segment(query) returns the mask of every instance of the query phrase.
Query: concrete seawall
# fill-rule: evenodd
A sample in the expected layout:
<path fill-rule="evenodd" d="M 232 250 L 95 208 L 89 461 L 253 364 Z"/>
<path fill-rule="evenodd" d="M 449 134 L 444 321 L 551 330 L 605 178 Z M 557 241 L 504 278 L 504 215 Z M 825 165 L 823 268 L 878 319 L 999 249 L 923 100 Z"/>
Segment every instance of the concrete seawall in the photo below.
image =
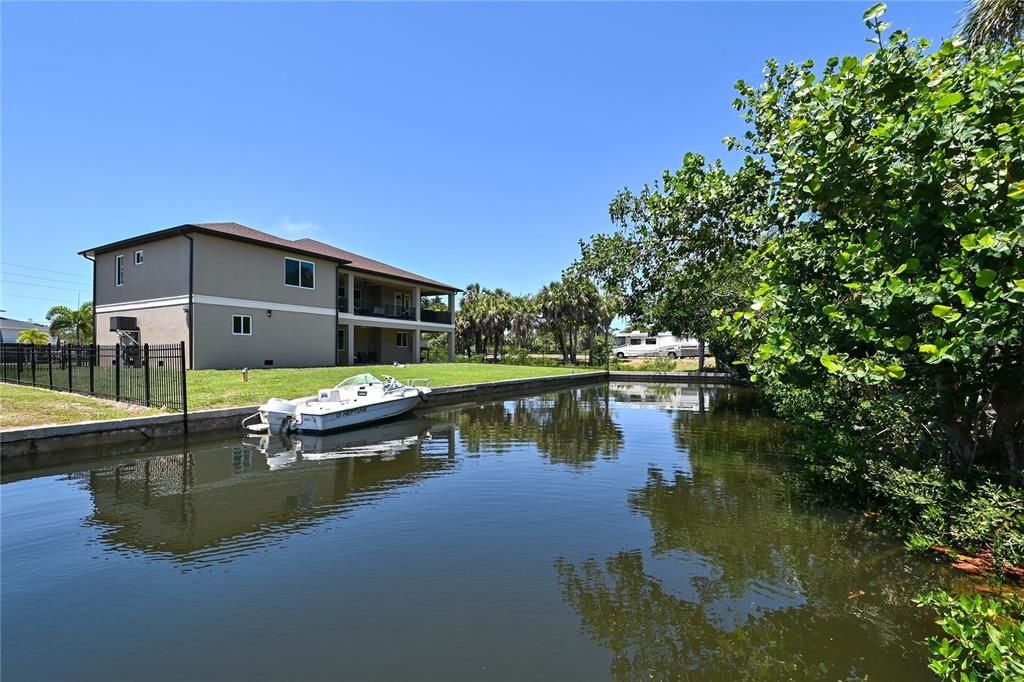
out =
<path fill-rule="evenodd" d="M 180 413 L 123 419 L 83 422 L 65 425 L 35 427 L 0 432 L 0 463 L 5 471 L 18 471 L 39 466 L 51 466 L 81 459 L 84 453 L 103 447 L 113 456 L 130 452 L 153 439 L 184 434 L 185 426 Z M 431 392 L 428 402 L 416 411 L 429 411 L 435 408 L 537 394 L 549 391 L 610 381 L 696 383 L 730 383 L 729 375 L 706 373 L 701 375 L 636 372 L 609 372 L 598 371 L 436 388 Z M 210 432 L 239 429 L 242 418 L 255 413 L 256 405 L 195 411 L 188 415 L 189 438 Z"/>

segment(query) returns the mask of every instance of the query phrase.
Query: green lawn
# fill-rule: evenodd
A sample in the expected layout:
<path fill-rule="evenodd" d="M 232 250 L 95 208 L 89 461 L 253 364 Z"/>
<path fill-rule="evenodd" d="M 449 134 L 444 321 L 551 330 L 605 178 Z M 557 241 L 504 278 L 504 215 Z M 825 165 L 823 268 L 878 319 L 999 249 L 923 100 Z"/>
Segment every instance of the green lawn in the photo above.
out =
<path fill-rule="evenodd" d="M 158 414 L 160 410 L 62 392 L 3 383 L 0 383 L 0 430 L 37 426 L 67 424 L 95 420 L 113 419 Z"/>
<path fill-rule="evenodd" d="M 345 378 L 368 371 L 379 377 L 390 375 L 401 381 L 429 378 L 436 387 L 577 373 L 591 371 L 585 368 L 540 367 L 491 364 L 449 363 L 428 363 L 399 368 L 388 365 L 349 367 L 254 369 L 249 371 L 249 383 L 243 383 L 239 370 L 196 370 L 187 372 L 189 409 L 253 405 L 262 403 L 272 396 L 287 399 L 316 394 L 319 389 L 333 386 Z"/>

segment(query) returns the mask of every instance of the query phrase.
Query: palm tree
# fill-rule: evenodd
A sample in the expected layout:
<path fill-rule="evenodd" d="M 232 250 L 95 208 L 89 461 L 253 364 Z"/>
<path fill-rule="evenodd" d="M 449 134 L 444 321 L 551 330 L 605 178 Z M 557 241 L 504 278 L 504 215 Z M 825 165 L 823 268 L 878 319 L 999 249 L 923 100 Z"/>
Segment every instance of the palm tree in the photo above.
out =
<path fill-rule="evenodd" d="M 76 310 L 65 306 L 55 306 L 50 308 L 46 315 L 46 319 L 50 322 L 50 334 L 66 343 L 73 342 L 82 346 L 86 341 L 91 340 L 93 332 L 93 305 L 91 301 L 87 301 Z"/>
<path fill-rule="evenodd" d="M 516 345 L 521 349 L 525 349 L 531 334 L 535 329 L 537 320 L 534 301 L 530 295 L 514 297 L 511 304 L 510 327 Z"/>
<path fill-rule="evenodd" d="M 40 345 L 46 345 L 50 343 L 50 337 L 42 330 L 35 328 L 30 328 L 22 331 L 17 338 L 17 343 Z"/>
<path fill-rule="evenodd" d="M 964 9 L 959 24 L 960 33 L 970 46 L 977 47 L 986 43 L 1009 43 L 1018 40 L 1024 32 L 1024 3 L 1020 0 L 970 0 Z"/>

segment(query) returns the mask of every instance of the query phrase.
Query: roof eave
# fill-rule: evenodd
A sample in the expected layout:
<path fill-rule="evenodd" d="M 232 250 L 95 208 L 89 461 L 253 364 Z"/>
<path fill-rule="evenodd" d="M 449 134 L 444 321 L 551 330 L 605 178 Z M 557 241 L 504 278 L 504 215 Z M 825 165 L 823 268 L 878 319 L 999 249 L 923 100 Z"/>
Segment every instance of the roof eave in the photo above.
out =
<path fill-rule="evenodd" d="M 388 279 L 394 279 L 424 287 L 430 287 L 447 291 L 454 293 L 460 293 L 464 291 L 457 287 L 437 282 L 430 282 L 425 280 L 385 273 L 351 265 L 351 261 L 347 261 L 347 269 L 356 271 L 377 277 Z"/>
<path fill-rule="evenodd" d="M 159 239 L 190 233 L 200 233 L 235 241 L 253 244 L 267 248 L 275 249 L 330 261 L 343 265 L 349 264 L 351 261 L 338 257 L 325 255 L 317 252 L 270 243 L 237 235 L 228 234 L 193 224 L 186 224 L 153 232 L 78 252 L 83 257 L 94 257 L 98 254 L 138 244 L 150 242 Z"/>

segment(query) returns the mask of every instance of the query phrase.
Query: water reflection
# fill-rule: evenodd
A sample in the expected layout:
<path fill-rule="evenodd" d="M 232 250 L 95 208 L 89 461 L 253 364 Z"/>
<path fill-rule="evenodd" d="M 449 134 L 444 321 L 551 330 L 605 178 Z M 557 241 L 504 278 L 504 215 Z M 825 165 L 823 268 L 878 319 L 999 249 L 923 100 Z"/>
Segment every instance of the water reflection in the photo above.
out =
<path fill-rule="evenodd" d="M 491 452 L 500 453 L 507 452 L 525 443 L 531 444 L 551 462 L 579 469 L 587 467 L 599 459 L 612 460 L 618 455 L 624 444 L 623 432 L 614 419 L 608 387 L 602 385 L 542 396 L 462 408 L 449 413 L 457 427 L 460 441 L 464 449 L 470 453 Z"/>
<path fill-rule="evenodd" d="M 671 412 L 676 443 L 685 460 L 677 467 L 649 466 L 645 485 L 628 491 L 629 508 L 649 522 L 651 544 L 619 551 L 601 559 L 590 557 L 577 561 L 561 556 L 553 562 L 564 599 L 579 615 L 584 633 L 614 653 L 610 671 L 615 679 L 856 679 L 907 675 L 913 679 L 924 673 L 918 641 L 927 631 L 907 615 L 913 597 L 927 581 L 928 567 L 908 563 L 902 548 L 874 540 L 850 519 L 816 511 L 793 493 L 773 456 L 785 451 L 785 433 L 777 422 L 750 415 L 745 393 L 726 390 L 696 402 L 694 388 L 658 387 L 655 391 L 630 389 L 630 396 L 643 395 L 643 402 Z M 882 649 L 890 656 L 880 659 L 873 652 Z"/>
<path fill-rule="evenodd" d="M 351 679 L 602 679 L 822 679 L 927 677 L 926 653 L 918 644 L 933 624 L 907 600 L 939 574 L 934 567 L 866 534 L 851 518 L 808 506 L 786 479 L 787 435 L 776 422 L 759 416 L 750 392 L 722 387 L 611 385 L 452 409 L 327 437 L 256 438 L 242 446 L 240 433 L 195 437 L 175 448 L 157 443 L 102 455 L 124 458 L 74 465 L 81 473 L 21 475 L 4 491 L 2 549 L 5 617 L 3 675 L 15 679 L 109 679 L 111 642 L 117 642 L 118 664 L 163 679 L 333 679 L 341 669 Z"/>
<path fill-rule="evenodd" d="M 276 541 L 323 518 L 368 503 L 420 479 L 449 471 L 454 465 L 454 433 L 442 423 L 413 418 L 331 436 L 264 438 L 233 446 L 216 443 L 177 454 L 157 455 L 120 465 L 69 475 L 89 490 L 95 509 L 85 523 L 101 530 L 100 543 L 118 551 L 142 551 L 169 556 L 184 562 L 224 562 Z"/>

